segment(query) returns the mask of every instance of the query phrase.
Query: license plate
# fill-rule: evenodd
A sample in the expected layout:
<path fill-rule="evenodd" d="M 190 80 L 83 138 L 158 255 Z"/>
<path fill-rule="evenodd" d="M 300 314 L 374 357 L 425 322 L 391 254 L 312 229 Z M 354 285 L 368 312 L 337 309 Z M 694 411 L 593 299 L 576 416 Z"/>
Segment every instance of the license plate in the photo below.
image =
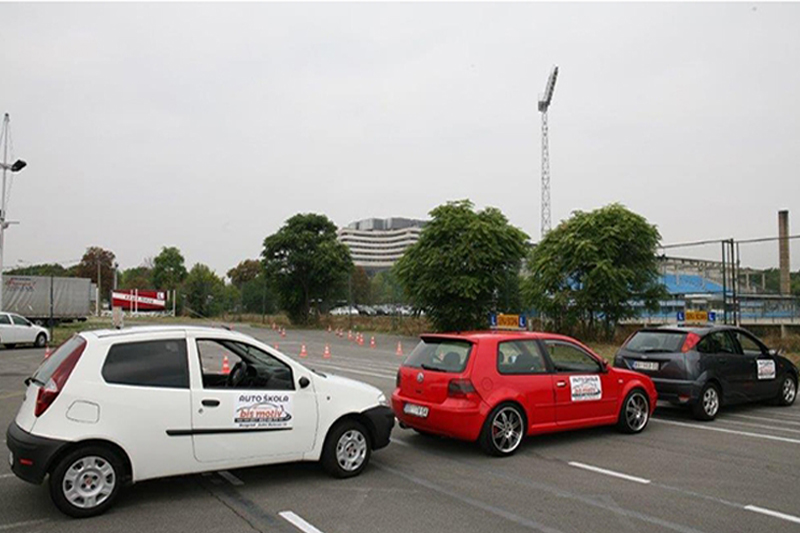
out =
<path fill-rule="evenodd" d="M 659 370 L 659 362 L 639 361 L 633 361 L 633 368 L 637 370 L 655 371 Z"/>
<path fill-rule="evenodd" d="M 404 405 L 404 413 L 422 418 L 426 418 L 429 412 L 429 408 L 427 407 L 408 403 Z"/>

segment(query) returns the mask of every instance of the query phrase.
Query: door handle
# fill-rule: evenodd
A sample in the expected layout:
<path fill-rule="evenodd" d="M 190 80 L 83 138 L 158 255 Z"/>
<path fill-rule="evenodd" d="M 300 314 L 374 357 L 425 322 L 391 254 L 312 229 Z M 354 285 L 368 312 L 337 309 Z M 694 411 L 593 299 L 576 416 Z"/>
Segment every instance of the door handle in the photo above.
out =
<path fill-rule="evenodd" d="M 203 406 L 210 407 L 216 407 L 220 405 L 220 401 L 216 399 L 205 399 L 201 402 Z"/>
<path fill-rule="evenodd" d="M 564 381 L 558 381 L 556 384 L 557 387 L 562 388 L 566 386 L 566 382 Z"/>

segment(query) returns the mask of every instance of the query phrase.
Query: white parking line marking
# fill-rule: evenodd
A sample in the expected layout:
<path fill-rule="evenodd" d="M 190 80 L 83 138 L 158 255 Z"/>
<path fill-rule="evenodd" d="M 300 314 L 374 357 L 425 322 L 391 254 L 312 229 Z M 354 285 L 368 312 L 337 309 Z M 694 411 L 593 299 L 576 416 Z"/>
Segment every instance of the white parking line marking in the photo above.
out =
<path fill-rule="evenodd" d="M 724 419 L 719 419 L 720 422 L 745 426 L 754 427 L 776 431 L 796 433 L 800 433 L 800 429 L 794 428 L 784 428 L 773 426 L 761 424 L 731 420 L 726 418 Z"/>
<path fill-rule="evenodd" d="M 695 424 L 691 424 L 666 420 L 659 418 L 652 418 L 651 421 L 661 423 L 697 429 L 712 431 L 764 439 L 795 444 L 800 444 L 800 440 L 757 433 L 738 431 Z"/>
<path fill-rule="evenodd" d="M 306 533 L 322 533 L 321 531 L 294 513 L 290 511 L 284 511 L 279 513 L 279 517 L 280 516 L 289 522 L 293 525 L 298 529 Z"/>
<path fill-rule="evenodd" d="M 343 372 L 366 375 L 370 376 L 377 377 L 388 380 L 395 380 L 396 376 L 390 375 L 351 369 L 328 364 L 315 362 L 315 363 L 307 365 L 311 367 L 318 366 L 323 370 L 327 369 L 336 370 Z"/>
<path fill-rule="evenodd" d="M 760 513 L 792 522 L 800 524 L 800 517 L 795 516 L 767 509 L 752 505 L 748 505 L 744 507 L 747 510 Z"/>
<path fill-rule="evenodd" d="M 569 462 L 568 464 L 571 466 L 607 475 L 643 484 L 651 484 L 650 480 L 629 475 L 593 466 L 578 462 Z"/>
<path fill-rule="evenodd" d="M 389 440 L 391 441 L 391 443 L 397 444 L 403 446 L 409 447 L 412 445 L 399 439 L 393 438 Z"/>
<path fill-rule="evenodd" d="M 0 475 L 0 479 L 10 478 L 12 477 L 16 477 L 15 474 L 11 473 L 12 474 L 6 474 Z"/>
<path fill-rule="evenodd" d="M 4 525 L 0 525 L 0 531 L 10 530 L 10 529 L 44 523 L 50 521 L 46 519 L 39 519 L 35 520 L 13 523 Z"/>
<path fill-rule="evenodd" d="M 227 481 L 232 485 L 237 486 L 241 486 L 245 484 L 238 478 L 227 470 L 226 470 L 216 472 L 221 477 Z"/>
<path fill-rule="evenodd" d="M 762 421 L 778 422 L 791 425 L 800 426 L 800 422 L 795 421 L 791 420 L 782 419 L 767 417 L 762 417 L 746 415 L 734 414 L 729 414 L 725 415 L 725 420 L 729 417 L 735 417 Z"/>

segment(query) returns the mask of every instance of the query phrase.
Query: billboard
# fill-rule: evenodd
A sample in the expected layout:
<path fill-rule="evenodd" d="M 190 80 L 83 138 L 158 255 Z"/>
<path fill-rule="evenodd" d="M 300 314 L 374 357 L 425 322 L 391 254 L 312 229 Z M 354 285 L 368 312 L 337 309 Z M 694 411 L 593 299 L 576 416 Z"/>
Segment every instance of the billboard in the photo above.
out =
<path fill-rule="evenodd" d="M 166 291 L 131 289 L 129 290 L 115 290 L 112 294 L 112 307 L 119 307 L 125 310 L 137 312 L 152 311 L 166 311 Z"/>

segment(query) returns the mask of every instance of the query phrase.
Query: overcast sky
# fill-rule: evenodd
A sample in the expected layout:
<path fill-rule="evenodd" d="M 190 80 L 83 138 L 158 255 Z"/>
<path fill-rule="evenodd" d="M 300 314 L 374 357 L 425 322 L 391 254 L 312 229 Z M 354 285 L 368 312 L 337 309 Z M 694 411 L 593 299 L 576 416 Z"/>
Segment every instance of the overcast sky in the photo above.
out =
<path fill-rule="evenodd" d="M 550 114 L 553 225 L 576 209 L 589 210 L 617 200 L 657 224 L 665 243 L 733 237 L 742 239 L 777 235 L 777 210 L 789 208 L 793 234 L 800 230 L 800 4 L 267 4 L 0 4 L 0 111 L 10 112 L 14 154 L 30 164 L 14 178 L 8 214 L 21 223 L 6 232 L 5 266 L 78 259 L 90 244 L 113 250 L 123 268 L 136 266 L 168 244 L 180 247 L 189 265 L 202 261 L 222 274 L 242 259 L 259 257 L 263 240 L 297 212 L 322 212 L 340 226 L 362 218 L 395 216 L 421 218 L 444 201 L 469 198 L 479 207 L 495 206 L 536 241 L 540 238 L 540 116 L 535 105 L 553 63 L 561 68 Z M 777 243 L 742 248 L 745 265 L 777 266 Z M 792 270 L 800 269 L 800 241 L 794 241 Z M 704 252 L 719 257 L 717 245 Z M 702 253 L 683 249 L 676 256 Z"/>

